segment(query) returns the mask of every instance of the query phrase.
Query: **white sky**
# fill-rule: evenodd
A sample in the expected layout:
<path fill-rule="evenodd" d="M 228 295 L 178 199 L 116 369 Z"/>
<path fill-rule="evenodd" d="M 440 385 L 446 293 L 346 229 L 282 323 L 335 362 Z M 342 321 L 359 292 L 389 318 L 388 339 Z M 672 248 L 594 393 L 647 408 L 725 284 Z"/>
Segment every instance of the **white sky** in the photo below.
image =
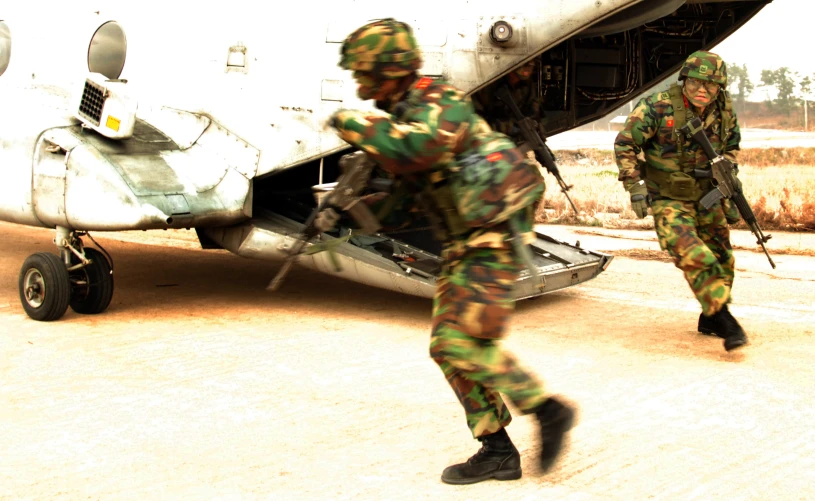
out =
<path fill-rule="evenodd" d="M 802 77 L 808 75 L 812 80 L 815 72 L 815 59 L 811 47 L 813 36 L 815 32 L 815 0 L 774 0 L 731 36 L 711 51 L 720 54 L 728 64 L 747 65 L 751 80 L 755 86 L 760 85 L 761 71 L 765 69 L 773 70 L 785 66 L 800 73 Z"/>

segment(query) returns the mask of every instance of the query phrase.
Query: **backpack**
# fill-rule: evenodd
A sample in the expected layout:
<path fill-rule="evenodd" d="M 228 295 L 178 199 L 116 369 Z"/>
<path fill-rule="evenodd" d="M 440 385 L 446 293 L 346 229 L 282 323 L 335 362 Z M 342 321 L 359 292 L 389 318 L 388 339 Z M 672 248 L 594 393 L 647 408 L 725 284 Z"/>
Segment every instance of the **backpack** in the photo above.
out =
<path fill-rule="evenodd" d="M 545 189 L 544 179 L 536 165 L 522 153 L 507 135 L 491 129 L 483 118 L 473 112 L 469 127 L 471 136 L 467 149 L 456 157 L 456 161 L 449 170 L 433 181 L 433 187 L 428 190 L 451 234 L 461 234 L 468 228 L 488 227 L 509 220 L 511 216 L 539 201 Z M 433 80 L 424 76 L 408 95 L 405 101 L 397 107 L 396 116 L 401 118 L 410 107 L 419 101 Z"/>
<path fill-rule="evenodd" d="M 458 158 L 455 166 L 451 168 L 448 180 L 453 200 L 460 218 L 469 227 L 487 227 L 506 221 L 514 214 L 532 205 L 541 199 L 545 186 L 543 178 L 537 166 L 520 151 L 509 137 L 504 134 L 484 127 L 475 135 L 470 149 Z"/>

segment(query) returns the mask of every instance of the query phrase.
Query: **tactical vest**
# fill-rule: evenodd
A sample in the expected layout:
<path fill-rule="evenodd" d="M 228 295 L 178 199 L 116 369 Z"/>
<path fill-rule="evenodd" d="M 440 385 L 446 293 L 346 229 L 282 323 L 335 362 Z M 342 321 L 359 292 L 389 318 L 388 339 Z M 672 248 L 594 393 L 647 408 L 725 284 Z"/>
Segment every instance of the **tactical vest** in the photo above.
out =
<path fill-rule="evenodd" d="M 690 157 L 685 147 L 686 138 L 681 129 L 687 122 L 689 116 L 693 116 L 692 111 L 685 106 L 685 100 L 680 86 L 675 84 L 669 88 L 667 93 L 673 109 L 673 125 L 671 133 L 676 145 L 680 172 L 666 172 L 646 164 L 646 177 L 658 187 L 661 196 L 679 201 L 697 201 L 713 187 L 709 178 L 694 178 L 694 171 L 697 167 Z M 720 127 L 720 134 L 722 149 L 726 145 L 730 132 L 730 128 L 733 122 L 732 103 L 730 96 L 725 89 L 721 89 L 715 101 L 721 122 Z"/>
<path fill-rule="evenodd" d="M 424 179 L 411 181 L 405 180 L 399 183 L 399 188 L 390 199 L 394 201 L 399 197 L 407 195 L 409 191 L 414 193 L 417 205 L 422 211 L 429 222 L 435 238 L 440 241 L 446 241 L 452 236 L 461 236 L 470 230 L 464 222 L 457 210 L 454 202 L 453 195 L 446 180 L 440 171 L 433 171 L 424 175 Z M 434 81 L 427 77 L 422 77 L 395 107 L 394 114 L 398 120 L 404 121 L 407 113 L 412 108 L 417 107 L 424 91 Z M 383 208 L 382 213 L 392 209 L 393 204 L 389 203 Z"/>

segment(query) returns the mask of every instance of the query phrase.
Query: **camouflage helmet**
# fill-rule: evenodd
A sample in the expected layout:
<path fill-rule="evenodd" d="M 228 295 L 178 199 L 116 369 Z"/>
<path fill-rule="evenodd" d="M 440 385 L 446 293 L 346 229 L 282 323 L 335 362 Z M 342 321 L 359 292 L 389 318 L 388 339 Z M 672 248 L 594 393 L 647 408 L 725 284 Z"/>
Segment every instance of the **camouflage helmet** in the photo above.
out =
<path fill-rule="evenodd" d="M 689 56 L 684 63 L 680 71 L 679 79 L 683 80 L 688 77 L 695 78 L 701 80 L 714 82 L 724 86 L 727 82 L 726 66 L 721 57 L 716 54 L 705 51 L 696 51 Z"/>
<path fill-rule="evenodd" d="M 339 65 L 345 70 L 372 72 L 376 75 L 385 78 L 400 78 L 408 75 L 418 70 L 422 64 L 421 52 L 409 26 L 392 18 L 387 18 L 369 23 L 359 28 L 347 37 L 341 47 L 341 59 Z"/>

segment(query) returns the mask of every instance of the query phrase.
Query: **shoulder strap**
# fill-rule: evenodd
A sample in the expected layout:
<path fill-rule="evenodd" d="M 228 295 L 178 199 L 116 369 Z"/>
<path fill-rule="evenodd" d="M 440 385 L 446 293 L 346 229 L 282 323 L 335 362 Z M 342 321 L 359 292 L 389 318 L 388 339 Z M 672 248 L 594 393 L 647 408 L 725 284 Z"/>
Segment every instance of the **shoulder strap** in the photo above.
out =
<path fill-rule="evenodd" d="M 417 106 L 426 90 L 435 81 L 428 77 L 420 77 L 404 95 L 399 103 L 397 103 L 392 114 L 396 117 L 397 120 L 403 120 L 408 110 L 412 107 Z"/>
<path fill-rule="evenodd" d="M 721 134 L 720 132 L 722 153 L 724 153 L 730 133 L 730 129 L 733 123 L 732 101 L 729 92 L 725 89 L 720 89 L 723 94 L 723 98 L 717 99 L 721 120 Z"/>
<path fill-rule="evenodd" d="M 687 110 L 685 105 L 681 87 L 675 84 L 670 87 L 668 92 L 671 102 L 673 110 L 673 122 L 672 135 L 675 140 L 681 166 L 686 164 L 686 157 L 684 149 L 684 138 L 681 129 L 685 124 L 687 120 Z"/>
<path fill-rule="evenodd" d="M 434 83 L 434 80 L 428 77 L 420 77 L 413 86 L 413 87 L 408 94 L 407 101 L 410 105 L 414 106 L 418 105 L 421 98 L 426 91 L 428 87 Z"/>
<path fill-rule="evenodd" d="M 672 104 L 674 119 L 673 132 L 674 136 L 685 124 L 687 120 L 687 115 L 682 92 L 681 87 L 677 85 L 672 85 L 668 92 Z"/>

